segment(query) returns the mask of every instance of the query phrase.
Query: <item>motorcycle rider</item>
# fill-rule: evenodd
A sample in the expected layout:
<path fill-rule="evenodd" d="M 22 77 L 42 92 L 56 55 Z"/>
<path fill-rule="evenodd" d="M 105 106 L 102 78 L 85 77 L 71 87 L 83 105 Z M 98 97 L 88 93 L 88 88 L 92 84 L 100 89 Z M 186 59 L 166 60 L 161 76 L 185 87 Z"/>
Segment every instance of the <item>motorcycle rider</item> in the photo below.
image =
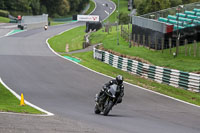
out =
<path fill-rule="evenodd" d="M 121 103 L 122 102 L 122 98 L 124 95 L 124 90 L 123 81 L 123 77 L 120 75 L 118 75 L 115 80 L 112 80 L 107 83 L 103 86 L 103 90 L 102 88 L 101 91 L 97 94 L 96 95 L 95 101 L 98 102 L 99 102 L 100 97 L 104 94 L 105 89 L 108 89 L 111 85 L 116 84 L 119 89 L 119 95 L 117 95 L 118 99 L 117 98 L 117 103 Z"/>

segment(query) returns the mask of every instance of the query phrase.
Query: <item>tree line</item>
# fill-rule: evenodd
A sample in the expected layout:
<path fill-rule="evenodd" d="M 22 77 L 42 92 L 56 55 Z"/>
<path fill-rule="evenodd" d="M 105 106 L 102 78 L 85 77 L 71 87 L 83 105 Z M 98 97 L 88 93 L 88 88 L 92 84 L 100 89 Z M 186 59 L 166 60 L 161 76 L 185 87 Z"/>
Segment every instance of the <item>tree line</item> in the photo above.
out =
<path fill-rule="evenodd" d="M 148 13 L 157 11 L 168 8 L 178 6 L 178 5 L 191 3 L 199 1 L 200 0 L 134 0 L 134 3 L 137 10 L 138 15 L 140 15 Z"/>
<path fill-rule="evenodd" d="M 50 17 L 54 17 L 65 16 L 70 15 L 68 14 L 78 13 L 83 10 L 87 3 L 88 5 L 89 1 L 90 0 L 0 0 L 0 9 L 3 10 L 9 11 L 11 14 L 15 16 L 20 14 L 23 15 L 31 14 L 32 15 L 36 15 L 44 13 L 48 13 Z"/>

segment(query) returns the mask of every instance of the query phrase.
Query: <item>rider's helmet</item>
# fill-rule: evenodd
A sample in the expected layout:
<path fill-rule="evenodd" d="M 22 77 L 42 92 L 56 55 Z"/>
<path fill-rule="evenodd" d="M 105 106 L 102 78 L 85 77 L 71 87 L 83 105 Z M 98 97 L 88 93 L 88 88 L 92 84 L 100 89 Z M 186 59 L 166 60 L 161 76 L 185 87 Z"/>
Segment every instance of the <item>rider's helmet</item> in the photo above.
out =
<path fill-rule="evenodd" d="M 123 83 L 123 77 L 120 75 L 119 74 L 116 78 L 117 84 L 119 85 Z"/>

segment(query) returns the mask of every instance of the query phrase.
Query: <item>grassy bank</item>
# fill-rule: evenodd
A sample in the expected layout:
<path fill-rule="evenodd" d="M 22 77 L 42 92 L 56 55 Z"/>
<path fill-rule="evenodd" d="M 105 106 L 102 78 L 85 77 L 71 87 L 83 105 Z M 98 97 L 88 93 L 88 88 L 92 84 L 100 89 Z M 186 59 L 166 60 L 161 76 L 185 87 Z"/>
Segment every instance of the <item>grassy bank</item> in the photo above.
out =
<path fill-rule="evenodd" d="M 72 56 L 74 56 L 82 60 L 81 63 L 83 65 L 94 70 L 105 74 L 114 77 L 119 74 L 123 75 L 125 79 L 125 81 L 154 91 L 167 95 L 186 101 L 197 105 L 200 105 L 200 95 L 197 93 L 190 92 L 182 89 L 177 88 L 163 84 L 160 84 L 154 81 L 142 78 L 136 75 L 132 75 L 127 72 L 122 71 L 111 66 L 103 63 L 97 60 L 93 59 L 93 53 L 92 51 L 90 52 L 80 53 L 76 54 L 72 54 Z M 130 48 L 128 48 L 128 44 L 121 38 L 120 39 L 120 44 L 118 47 L 116 44 L 116 34 L 114 30 L 113 33 L 108 35 L 108 34 L 101 31 L 101 30 L 97 32 L 91 37 L 93 41 L 91 42 L 103 42 L 105 47 L 107 48 L 116 49 L 121 51 L 125 51 Z M 77 37 L 80 39 L 77 39 L 76 34 L 77 31 L 83 30 L 84 27 L 79 27 L 77 28 L 66 32 L 61 35 L 51 38 L 49 42 L 51 47 L 56 51 L 63 51 L 65 50 L 61 48 L 58 50 L 57 45 L 58 38 L 60 39 L 64 39 L 68 42 L 72 42 L 71 45 L 73 45 L 72 39 L 73 41 L 74 39 L 78 42 L 82 41 L 83 36 L 81 37 Z M 144 48 L 143 47 L 139 47 L 135 51 L 140 50 L 141 53 L 146 54 L 145 52 L 149 52 L 149 50 L 143 52 Z M 132 48 L 130 52 L 134 53 L 132 50 L 136 49 Z M 64 45 L 67 43 L 65 42 L 62 44 Z M 123 53 L 127 53 L 129 52 L 125 52 Z M 141 48 L 142 50 L 139 49 Z"/>
<path fill-rule="evenodd" d="M 128 11 L 128 0 L 120 0 L 119 3 L 120 7 L 119 5 L 119 13 L 123 12 L 124 13 L 128 13 L 129 15 L 130 11 Z M 117 13 L 118 7 L 118 0 L 112 0 L 116 5 L 116 9 L 110 17 L 106 20 L 104 21 L 110 21 L 108 22 L 115 23 L 113 22 L 117 21 L 118 11 Z"/>
<path fill-rule="evenodd" d="M 72 51 L 82 49 L 82 44 L 84 40 L 85 30 L 86 27 L 85 26 L 81 26 L 81 27 L 74 28 L 73 30 L 69 30 L 68 32 L 64 32 L 63 34 L 54 36 L 53 38 L 49 39 L 49 41 L 48 41 L 51 47 L 57 52 L 66 52 L 66 45 L 70 46 L 69 47 L 69 51 Z"/>
<path fill-rule="evenodd" d="M 83 61 L 79 64 L 81 64 L 85 66 L 98 72 L 103 73 L 110 76 L 115 77 L 117 76 L 115 75 L 123 75 L 124 79 L 128 82 L 145 88 L 161 93 L 175 98 L 180 99 L 184 101 L 198 105 L 200 105 L 200 95 L 197 93 L 189 92 L 189 91 L 177 88 L 163 84 L 160 84 L 154 81 L 142 78 L 136 75 L 131 75 L 130 73 L 122 71 L 111 66 L 103 63 L 97 60 L 93 59 L 93 52 L 91 52 L 93 51 L 89 52 L 74 54 L 72 55 L 79 58 Z"/>
<path fill-rule="evenodd" d="M 23 106 L 20 106 L 20 100 L 19 100 L 12 94 L 1 84 L 0 85 L 0 111 L 3 112 L 11 112 L 22 113 L 37 114 L 41 114 L 43 113 L 27 105 Z"/>
<path fill-rule="evenodd" d="M 1 17 L 0 15 L 0 23 L 9 23 L 10 19 L 5 17 Z"/>
<path fill-rule="evenodd" d="M 169 68 L 176 69 L 189 72 L 193 72 L 200 71 L 200 64 L 199 59 L 200 61 L 200 57 L 198 54 L 197 57 L 192 56 L 194 55 L 189 56 L 185 56 L 184 52 L 180 53 L 175 59 L 172 54 L 172 53 L 176 51 L 175 47 L 174 49 L 173 47 L 172 52 L 170 55 L 169 49 L 163 51 L 165 52 L 163 53 L 160 51 L 149 50 L 148 48 L 142 47 L 133 47 L 129 48 L 129 44 L 122 38 L 121 37 L 119 38 L 120 42 L 120 45 L 117 45 L 117 33 L 114 27 L 112 31 L 110 34 L 108 34 L 106 33 L 101 31 L 101 30 L 97 32 L 92 34 L 91 38 L 91 42 L 95 44 L 96 43 L 103 43 L 103 47 L 106 49 L 111 49 L 114 51 L 127 55 L 138 57 L 143 59 L 149 62 L 154 65 L 159 66 L 161 66 Z M 193 44 L 189 44 L 191 45 L 188 45 L 188 50 L 190 46 L 191 47 L 191 51 L 193 51 Z M 184 51 L 184 46 L 181 46 L 179 50 L 180 51 Z M 200 45 L 200 44 L 198 44 L 198 48 Z"/>
<path fill-rule="evenodd" d="M 90 7 L 85 14 L 87 15 L 91 13 L 95 8 L 95 4 L 93 0 L 90 0 Z"/>

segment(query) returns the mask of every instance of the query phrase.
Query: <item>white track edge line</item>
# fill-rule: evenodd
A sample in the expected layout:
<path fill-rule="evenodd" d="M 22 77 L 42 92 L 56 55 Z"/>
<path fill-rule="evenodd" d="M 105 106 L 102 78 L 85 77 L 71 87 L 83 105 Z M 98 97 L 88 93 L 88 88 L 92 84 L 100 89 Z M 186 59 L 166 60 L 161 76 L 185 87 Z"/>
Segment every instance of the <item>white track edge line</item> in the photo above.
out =
<path fill-rule="evenodd" d="M 0 113 L 7 114 L 15 114 L 22 115 L 37 116 L 53 116 L 54 114 L 47 111 L 31 103 L 26 100 L 25 99 L 25 104 L 26 104 L 42 112 L 47 114 L 48 115 L 43 114 L 45 115 L 33 114 L 28 114 L 18 113 L 4 112 L 0 112 Z M 0 83 L 8 89 L 6 90 L 9 90 L 15 97 L 16 95 L 16 98 L 20 100 L 21 97 L 14 91 L 5 84 L 1 78 L 0 79 Z"/>
<path fill-rule="evenodd" d="M 163 94 L 162 94 L 158 92 L 153 91 L 139 86 L 129 83 L 125 81 L 124 83 L 125 83 L 131 86 L 136 87 L 143 90 L 156 94 L 170 99 L 183 103 L 190 105 L 195 107 L 200 108 L 200 106 L 187 102 L 173 97 Z M 99 72 L 93 70 L 82 65 L 78 63 L 68 59 L 60 55 L 53 50 L 50 46 L 48 42 L 49 37 L 46 41 L 47 44 L 50 50 L 55 54 L 60 57 L 64 59 L 72 62 L 82 67 L 95 73 L 99 74 L 103 76 L 108 77 L 112 79 L 115 79 L 112 77 Z"/>
<path fill-rule="evenodd" d="M 163 96 L 176 101 L 190 105 L 195 107 L 200 108 L 200 106 L 184 101 L 170 96 L 156 92 L 142 87 L 126 82 L 123 82 L 134 87 L 136 87 L 149 92 L 162 96 Z M 56 55 L 64 59 L 72 62 L 91 71 L 98 74 L 102 75 L 106 77 L 112 78 L 113 80 L 113 77 L 109 76 L 99 72 L 93 70 L 82 65 L 78 63 L 68 59 L 55 52 L 50 46 L 48 42 L 48 41 L 51 37 L 47 39 L 46 42 L 46 43 L 51 51 Z M 58 35 L 70 30 L 73 29 L 73 28 L 71 28 L 69 29 L 64 31 L 58 34 Z M 116 7 L 115 3 L 113 2 L 115 6 L 115 8 L 111 14 L 115 11 Z M 76 27 L 73 27 L 75 28 L 78 27 L 77 25 Z"/>
<path fill-rule="evenodd" d="M 36 116 L 54 116 L 54 114 L 47 111 L 37 106 L 32 104 L 29 102 L 25 100 L 25 102 L 28 106 L 29 105 L 34 108 L 38 110 L 47 114 L 48 115 L 44 115 L 30 114 L 16 113 L 12 112 L 0 112 L 0 114 L 8 114 L 21 115 Z M 0 79 L 0 83 L 5 87 L 15 96 L 20 100 L 21 97 L 14 91 L 5 84 L 1 78 Z M 74 28 L 78 27 L 80 26 L 76 26 L 74 27 L 69 29 L 58 34 L 59 35 Z M 96 8 L 96 2 L 93 0 L 95 4 L 95 8 L 94 9 L 90 14 L 94 12 Z M 46 44 L 47 43 L 49 48 L 53 51 L 49 45 L 49 43 L 47 41 L 49 38 L 46 40 Z M 11 36 L 7 34 L 4 36 L 0 37 L 1 38 L 5 37 L 6 36 Z M 28 30 L 23 30 L 25 31 L 20 31 L 23 32 Z M 56 52 L 55 54 L 59 56 Z M 20 33 L 18 32 L 14 34 Z M 12 35 L 14 35 L 13 33 Z M 64 59 L 66 59 L 65 57 Z"/>
<path fill-rule="evenodd" d="M 103 21 L 107 19 L 107 18 L 113 14 L 116 9 L 116 4 L 112 1 L 109 2 L 113 3 L 114 7 L 115 7 L 111 13 L 109 14 L 111 15 L 109 15 L 102 20 Z"/>
<path fill-rule="evenodd" d="M 90 15 L 96 10 L 97 6 L 96 5 L 97 5 L 95 1 L 93 0 L 92 0 L 95 4 L 95 7 L 91 13 L 88 14 Z"/>

